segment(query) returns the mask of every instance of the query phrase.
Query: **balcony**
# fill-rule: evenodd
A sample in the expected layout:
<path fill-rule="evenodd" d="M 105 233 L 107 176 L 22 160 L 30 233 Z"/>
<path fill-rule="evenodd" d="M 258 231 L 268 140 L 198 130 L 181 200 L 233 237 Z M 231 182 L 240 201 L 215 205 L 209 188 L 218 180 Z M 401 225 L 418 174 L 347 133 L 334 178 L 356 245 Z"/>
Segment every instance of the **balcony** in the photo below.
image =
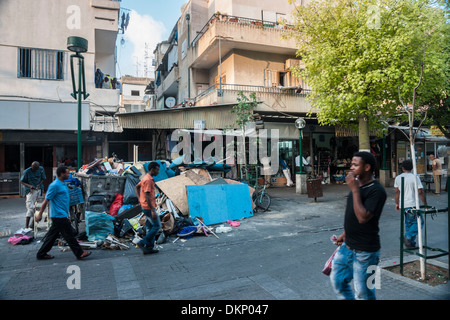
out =
<path fill-rule="evenodd" d="M 158 98 L 162 97 L 163 96 L 171 96 L 176 97 L 178 93 L 178 82 L 180 77 L 179 72 L 179 67 L 174 66 L 164 79 L 159 87 L 157 87 L 156 94 Z"/>
<path fill-rule="evenodd" d="M 277 23 L 240 17 L 214 14 L 212 17 L 194 39 L 191 44 L 193 55 L 191 62 L 191 67 L 205 68 L 209 68 L 217 63 L 217 53 L 219 49 L 219 40 L 221 55 L 223 56 L 233 49 L 237 49 L 295 56 L 297 48 L 295 40 L 291 38 L 285 40 L 281 38 L 285 30 L 293 26 L 284 26 Z"/>
<path fill-rule="evenodd" d="M 120 91 L 117 89 L 108 89 L 94 88 L 89 90 L 90 95 L 88 99 L 89 102 L 92 102 L 91 110 L 97 110 L 103 111 L 108 110 L 106 111 L 115 113 L 119 105 L 119 99 Z"/>
<path fill-rule="evenodd" d="M 204 91 L 194 99 L 196 107 L 197 106 L 215 105 L 233 103 L 237 103 L 238 92 L 243 91 L 247 96 L 252 92 L 256 92 L 257 100 L 261 102 L 255 110 L 259 111 L 274 112 L 272 111 L 299 113 L 307 113 L 311 111 L 311 105 L 307 102 L 306 97 L 310 91 L 308 90 L 296 91 L 296 89 L 279 87 L 269 87 L 245 85 L 227 84 L 222 84 L 221 88 L 218 84 L 214 84 Z"/>

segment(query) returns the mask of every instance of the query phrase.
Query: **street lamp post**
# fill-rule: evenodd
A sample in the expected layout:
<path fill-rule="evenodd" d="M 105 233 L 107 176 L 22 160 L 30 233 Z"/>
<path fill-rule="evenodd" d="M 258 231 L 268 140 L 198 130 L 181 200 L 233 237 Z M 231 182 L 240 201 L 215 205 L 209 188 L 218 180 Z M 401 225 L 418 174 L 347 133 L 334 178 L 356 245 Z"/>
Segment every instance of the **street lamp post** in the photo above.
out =
<path fill-rule="evenodd" d="M 301 194 L 305 194 L 306 192 L 306 172 L 303 171 L 303 165 L 302 144 L 302 132 L 306 125 L 306 121 L 302 118 L 298 118 L 295 122 L 295 126 L 299 131 L 299 172 L 297 172 L 296 177 L 296 193 Z"/>
<path fill-rule="evenodd" d="M 303 170 L 303 164 L 302 145 L 302 131 L 305 127 L 306 125 L 306 121 L 302 118 L 298 118 L 295 123 L 296 128 L 299 129 L 299 170 L 298 174 L 305 174 L 305 172 Z"/>
<path fill-rule="evenodd" d="M 67 47 L 70 51 L 75 53 L 70 56 L 70 61 L 71 73 L 73 92 L 71 96 L 78 101 L 78 118 L 77 141 L 77 172 L 80 168 L 82 163 L 82 149 L 81 132 L 82 116 L 81 101 L 83 95 L 83 100 L 87 98 L 89 95 L 86 91 L 85 75 L 84 70 L 84 57 L 80 54 L 87 51 L 88 47 L 88 42 L 85 38 L 71 36 L 67 40 Z M 78 91 L 75 84 L 75 77 L 73 65 L 73 61 L 74 57 L 78 59 L 78 64 L 79 68 L 78 73 Z"/>

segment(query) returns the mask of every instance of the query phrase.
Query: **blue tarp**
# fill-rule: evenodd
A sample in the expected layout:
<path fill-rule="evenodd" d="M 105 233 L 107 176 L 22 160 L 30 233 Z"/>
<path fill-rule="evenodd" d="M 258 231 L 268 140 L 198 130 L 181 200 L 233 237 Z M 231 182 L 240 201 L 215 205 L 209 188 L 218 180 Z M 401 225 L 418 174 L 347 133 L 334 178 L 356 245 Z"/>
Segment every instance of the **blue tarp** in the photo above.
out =
<path fill-rule="evenodd" d="M 216 185 L 212 184 L 210 185 L 190 185 L 186 186 L 189 209 L 189 215 L 192 217 L 202 217 L 206 225 L 221 223 L 231 220 L 235 220 L 253 216 L 252 203 L 248 185 L 244 184 L 230 184 Z"/>
<path fill-rule="evenodd" d="M 85 222 L 86 232 L 89 241 L 105 240 L 109 233 L 114 234 L 114 226 L 113 222 L 115 218 L 105 213 L 89 211 L 85 211 Z"/>

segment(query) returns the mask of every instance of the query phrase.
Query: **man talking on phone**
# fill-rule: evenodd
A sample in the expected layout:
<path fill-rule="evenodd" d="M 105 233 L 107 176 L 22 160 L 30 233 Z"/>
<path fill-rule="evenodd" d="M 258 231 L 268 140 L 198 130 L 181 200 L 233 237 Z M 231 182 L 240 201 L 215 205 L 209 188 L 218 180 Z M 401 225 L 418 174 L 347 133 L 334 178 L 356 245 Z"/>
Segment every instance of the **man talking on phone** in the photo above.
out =
<path fill-rule="evenodd" d="M 376 169 L 376 159 L 370 152 L 358 152 L 353 156 L 350 171 L 346 178 L 346 183 L 350 190 L 347 200 L 344 223 L 344 232 L 336 239 L 336 244 L 341 246 L 333 259 L 330 279 L 338 300 L 376 300 L 375 287 L 368 287 L 368 279 L 371 275 L 367 272 L 369 267 L 378 265 L 380 252 L 379 221 L 387 196 L 386 192 L 382 185 L 374 179 L 374 173 Z M 355 294 L 350 286 L 352 278 L 354 280 Z"/>

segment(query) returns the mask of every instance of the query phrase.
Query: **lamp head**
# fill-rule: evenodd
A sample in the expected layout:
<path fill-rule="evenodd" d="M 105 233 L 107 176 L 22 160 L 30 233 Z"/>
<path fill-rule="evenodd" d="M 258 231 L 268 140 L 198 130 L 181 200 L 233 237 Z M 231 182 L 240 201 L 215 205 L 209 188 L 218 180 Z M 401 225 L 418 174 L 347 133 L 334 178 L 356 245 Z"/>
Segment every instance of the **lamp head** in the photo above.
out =
<path fill-rule="evenodd" d="M 85 39 L 80 37 L 72 36 L 67 38 L 67 49 L 73 52 L 78 53 L 82 53 L 87 52 L 88 48 L 88 41 Z"/>
<path fill-rule="evenodd" d="M 300 130 L 305 128 L 306 124 L 306 120 L 305 122 L 304 118 L 298 118 L 295 122 L 295 124 L 296 128 Z"/>

